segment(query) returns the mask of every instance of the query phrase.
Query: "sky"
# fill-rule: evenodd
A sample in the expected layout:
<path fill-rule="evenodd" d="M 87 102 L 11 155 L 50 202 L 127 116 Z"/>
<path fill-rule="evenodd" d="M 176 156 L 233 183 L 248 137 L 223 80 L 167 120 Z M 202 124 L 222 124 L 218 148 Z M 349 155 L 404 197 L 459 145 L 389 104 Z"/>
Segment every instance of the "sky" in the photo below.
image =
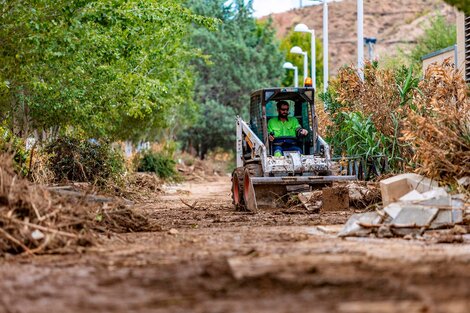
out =
<path fill-rule="evenodd" d="M 254 17 L 259 17 L 267 15 L 271 13 L 277 13 L 287 11 L 294 8 L 299 8 L 301 0 L 254 0 L 253 4 L 254 12 Z M 311 1 L 307 0 L 302 0 L 303 6 L 306 6 L 312 3 Z"/>
<path fill-rule="evenodd" d="M 254 0 L 253 4 L 254 14 L 255 17 L 259 17 L 267 15 L 271 13 L 277 13 L 287 11 L 291 9 L 299 6 L 300 0 Z M 302 1 L 306 3 L 309 1 Z"/>

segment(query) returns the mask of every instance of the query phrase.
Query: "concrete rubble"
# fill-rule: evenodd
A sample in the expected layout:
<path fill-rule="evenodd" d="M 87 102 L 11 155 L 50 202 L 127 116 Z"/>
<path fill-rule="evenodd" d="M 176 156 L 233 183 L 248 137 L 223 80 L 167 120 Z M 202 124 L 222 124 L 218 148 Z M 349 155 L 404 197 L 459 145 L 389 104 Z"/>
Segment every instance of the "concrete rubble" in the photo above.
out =
<path fill-rule="evenodd" d="M 380 182 L 381 190 L 384 207 L 376 212 L 370 212 L 359 214 L 354 214 L 348 221 L 338 235 L 342 237 L 355 236 L 369 236 L 373 234 L 380 237 L 402 236 L 406 238 L 423 235 L 424 231 L 458 227 L 455 225 L 470 225 L 470 203 L 468 198 L 463 194 L 451 195 L 443 188 L 438 187 L 438 183 L 416 174 L 402 174 Z M 466 231 L 465 227 L 459 226 L 462 230 Z"/>
<path fill-rule="evenodd" d="M 346 184 L 339 184 L 332 187 L 306 192 L 299 192 L 297 195 L 299 201 L 306 210 L 311 212 L 328 211 L 347 211 L 350 207 L 359 208 L 364 208 L 372 204 L 379 203 L 381 200 L 378 183 L 371 183 L 349 182 Z"/>

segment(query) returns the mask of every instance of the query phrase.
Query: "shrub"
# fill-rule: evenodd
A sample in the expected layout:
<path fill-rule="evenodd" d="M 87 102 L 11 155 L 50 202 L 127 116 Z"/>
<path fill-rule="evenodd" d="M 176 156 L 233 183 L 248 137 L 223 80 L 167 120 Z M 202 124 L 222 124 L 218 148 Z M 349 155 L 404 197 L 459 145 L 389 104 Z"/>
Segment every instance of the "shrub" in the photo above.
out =
<path fill-rule="evenodd" d="M 364 68 L 364 81 L 361 80 L 356 69 L 352 67 L 346 67 L 341 69 L 336 78 L 332 80 L 327 93 L 321 96 L 328 110 L 332 124 L 327 127 L 327 139 L 333 147 L 335 155 L 346 154 L 350 156 L 354 155 L 364 157 L 376 154 L 387 156 L 390 167 L 394 170 L 402 170 L 405 164 L 411 156 L 409 144 L 400 139 L 400 133 L 403 128 L 403 121 L 409 108 L 413 107 L 413 92 L 417 89 L 418 79 L 414 77 L 412 68 L 402 67 L 391 69 L 381 69 L 375 64 L 367 62 Z"/>
<path fill-rule="evenodd" d="M 419 65 L 419 68 L 421 68 L 422 62 L 421 58 L 427 54 L 431 53 L 435 51 L 449 47 L 455 44 L 457 36 L 456 33 L 456 28 L 455 24 L 448 22 L 443 16 L 439 15 L 430 20 L 430 26 L 424 29 L 424 34 L 418 38 L 416 46 L 413 49 L 410 54 L 410 56 L 415 63 Z"/>
<path fill-rule="evenodd" d="M 468 88 L 462 75 L 450 62 L 446 61 L 441 65 L 431 65 L 426 71 L 424 78 L 419 84 L 419 92 L 415 92 L 414 99 L 415 109 L 409 111 L 404 124 L 403 139 L 410 143 L 415 153 L 413 159 L 419 172 L 431 178 L 455 185 L 457 179 L 470 176 L 470 99 L 468 95 Z"/>
<path fill-rule="evenodd" d="M 175 168 L 176 162 L 172 158 L 167 155 L 158 152 L 146 151 L 142 155 L 139 161 L 138 168 L 138 172 L 151 172 L 155 173 L 159 177 L 166 180 L 179 180 L 178 174 Z"/>
<path fill-rule="evenodd" d="M 115 150 L 108 143 L 101 143 L 94 140 L 87 140 L 71 137 L 64 136 L 47 144 L 44 149 L 46 153 L 50 155 L 48 162 L 48 166 L 54 174 L 56 182 L 67 180 L 81 182 L 104 183 L 108 180 L 114 180 L 120 177 L 125 171 L 124 159 L 120 151 Z"/>

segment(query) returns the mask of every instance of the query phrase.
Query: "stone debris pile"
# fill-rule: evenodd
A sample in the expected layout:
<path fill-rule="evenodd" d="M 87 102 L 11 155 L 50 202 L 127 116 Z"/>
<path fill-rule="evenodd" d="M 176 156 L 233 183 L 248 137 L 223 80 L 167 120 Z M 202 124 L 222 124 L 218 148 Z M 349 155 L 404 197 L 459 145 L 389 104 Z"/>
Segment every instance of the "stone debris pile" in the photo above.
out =
<path fill-rule="evenodd" d="M 380 185 L 384 207 L 374 212 L 355 214 L 350 218 L 338 236 L 342 237 L 353 236 L 367 236 L 374 235 L 378 237 L 411 236 L 420 236 L 426 231 L 447 228 L 452 228 L 458 225 L 470 225 L 470 205 L 469 200 L 464 194 L 450 195 L 444 188 L 438 187 L 438 183 L 416 174 L 403 174 L 381 181 Z M 466 227 L 460 227 L 460 232 L 467 232 Z"/>

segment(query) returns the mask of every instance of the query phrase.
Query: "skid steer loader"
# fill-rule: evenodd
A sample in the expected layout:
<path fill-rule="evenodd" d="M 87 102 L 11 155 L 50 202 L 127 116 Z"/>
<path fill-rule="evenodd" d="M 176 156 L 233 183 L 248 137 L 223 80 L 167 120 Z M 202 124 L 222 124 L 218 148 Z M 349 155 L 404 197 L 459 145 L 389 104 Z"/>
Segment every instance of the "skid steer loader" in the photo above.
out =
<path fill-rule="evenodd" d="M 237 167 L 232 174 L 232 195 L 233 203 L 237 209 L 255 212 L 259 209 L 279 207 L 286 198 L 286 195 L 297 190 L 316 189 L 331 185 L 336 181 L 356 180 L 356 176 L 333 176 L 331 169 L 330 151 L 329 146 L 318 133 L 317 117 L 315 113 L 314 94 L 314 88 L 308 87 L 300 88 L 271 88 L 258 90 L 251 94 L 249 124 L 240 117 L 236 118 L 236 159 Z M 308 130 L 308 135 L 301 138 L 295 137 L 289 139 L 294 140 L 302 152 L 296 151 L 284 151 L 282 156 L 274 156 L 273 147 L 276 142 L 269 140 L 268 123 L 271 118 L 278 118 L 277 102 L 282 100 L 287 101 L 289 105 L 289 116 L 297 118 L 302 128 Z"/>

